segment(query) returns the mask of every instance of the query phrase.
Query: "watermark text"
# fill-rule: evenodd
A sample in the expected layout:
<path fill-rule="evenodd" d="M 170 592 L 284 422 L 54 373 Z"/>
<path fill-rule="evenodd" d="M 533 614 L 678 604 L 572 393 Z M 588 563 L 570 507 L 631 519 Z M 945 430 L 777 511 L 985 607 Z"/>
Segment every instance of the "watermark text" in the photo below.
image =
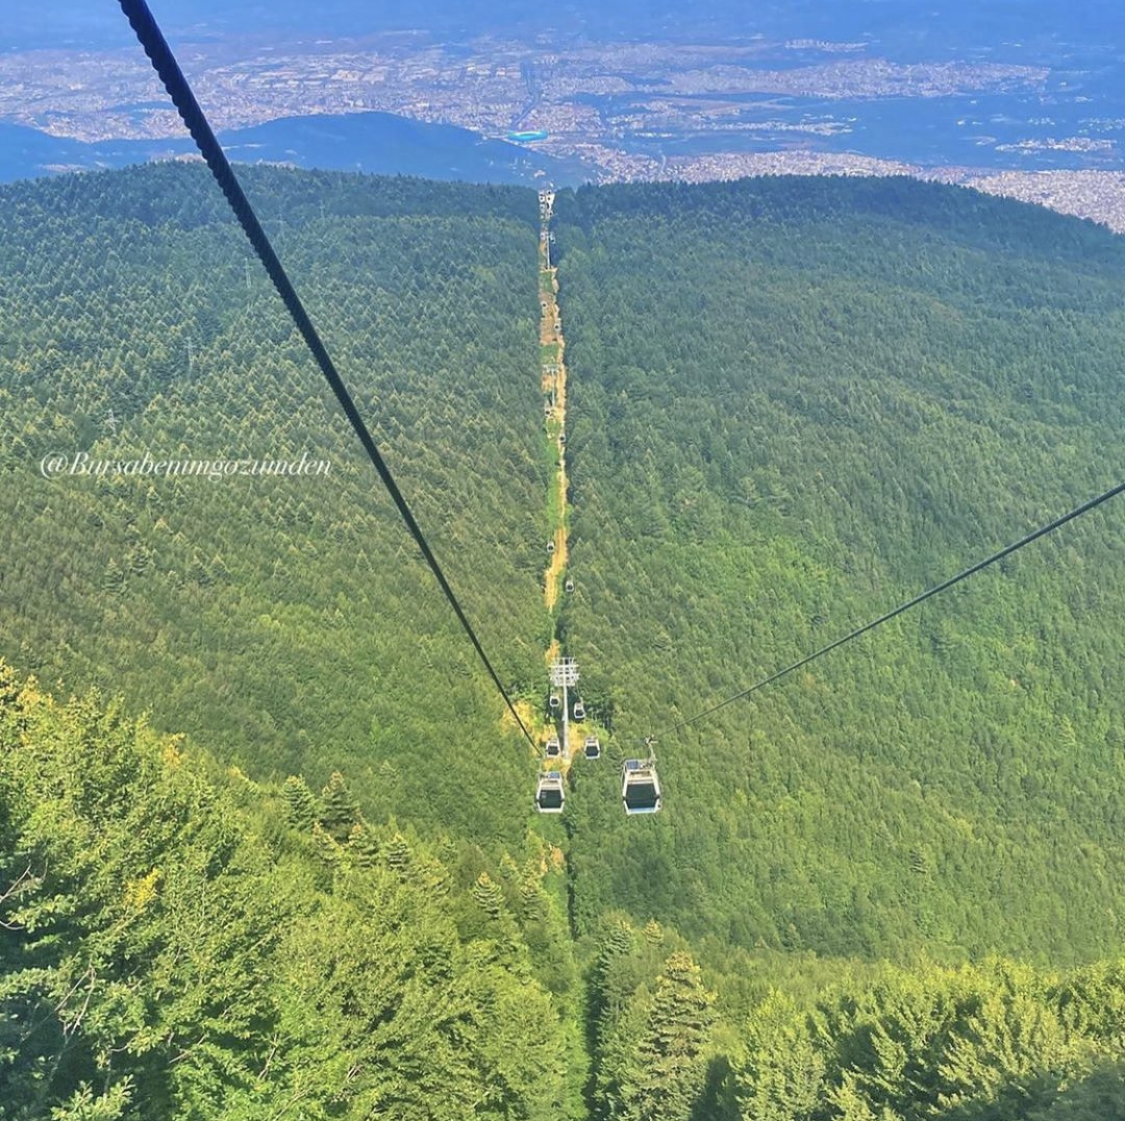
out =
<path fill-rule="evenodd" d="M 135 458 L 98 458 L 85 450 L 71 453 L 51 452 L 41 458 L 40 474 L 46 479 L 94 477 L 102 478 L 131 477 L 196 477 L 216 481 L 239 477 L 307 477 L 328 476 L 331 468 L 330 460 L 313 458 L 303 451 L 299 458 L 154 458 L 148 451 Z"/>

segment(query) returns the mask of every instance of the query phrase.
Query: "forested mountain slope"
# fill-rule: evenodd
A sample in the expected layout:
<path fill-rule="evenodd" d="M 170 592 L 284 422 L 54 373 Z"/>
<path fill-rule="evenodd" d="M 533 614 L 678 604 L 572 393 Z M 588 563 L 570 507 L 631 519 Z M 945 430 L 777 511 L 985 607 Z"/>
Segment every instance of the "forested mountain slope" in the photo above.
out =
<path fill-rule="evenodd" d="M 544 861 L 484 867 L 478 852 L 447 840 L 440 848 L 365 820 L 338 774 L 319 797 L 295 777 L 280 792 L 183 751 L 182 737 L 162 737 L 94 695 L 60 704 L 0 663 L 0 1117 L 7 1121 L 197 1118 L 484 1118 L 565 1116 L 565 979 L 529 947 L 565 937 L 565 921 L 544 886 L 555 874 Z"/>
<path fill-rule="evenodd" d="M 339 774 L 317 796 L 296 776 L 278 789 L 188 750 L 179 736 L 161 736 L 94 694 L 62 704 L 0 663 L 0 1113 L 4 1121 L 264 1121 L 283 1117 L 454 1121 L 574 1117 L 611 1121 L 872 1121 L 1007 1121 L 1112 1121 L 1125 1115 L 1121 1078 L 1125 1032 L 1125 962 L 1108 962 L 1060 974 L 998 959 L 952 969 L 921 961 L 910 968 L 732 954 L 721 971 L 701 972 L 676 932 L 608 915 L 584 950 L 583 986 L 566 960 L 569 944 L 557 890 L 562 874 L 545 849 L 521 865 L 507 856 L 490 865 L 475 848 L 447 837 L 437 844 L 365 820 Z"/>
<path fill-rule="evenodd" d="M 395 511 L 217 191 L 201 167 L 164 165 L 4 188 L 0 210 L 0 556 L 0 634 L 13 662 L 68 691 L 94 684 L 125 695 L 163 728 L 187 731 L 257 776 L 303 770 L 317 785 L 344 769 L 370 813 L 448 827 L 491 843 L 524 838 L 534 769 Z M 547 454 L 540 429 L 535 195 L 532 191 L 247 169 L 246 185 L 317 324 L 504 679 L 527 693 L 541 684 L 544 620 L 537 585 L 546 521 Z M 39 475 L 44 455 L 98 459 L 328 459 L 327 476 L 246 478 Z"/>
<path fill-rule="evenodd" d="M 529 858 L 545 837 L 565 855 L 573 932 L 600 939 L 608 913 L 680 929 L 710 968 L 726 968 L 728 948 L 959 961 L 995 950 L 1067 966 L 1122 949 L 1125 715 L 1115 687 L 1123 666 L 1121 515 L 1113 505 L 893 625 L 679 734 L 668 728 L 1117 480 L 1125 254 L 1105 231 L 1009 202 L 916 183 L 782 180 L 728 185 L 607 188 L 560 195 L 555 224 L 567 349 L 571 559 L 559 630 L 582 669 L 582 699 L 611 734 L 602 762 L 577 761 L 562 822 L 530 812 L 534 765 L 205 174 L 194 166 L 163 166 L 5 188 L 0 194 L 0 634 L 14 664 L 65 694 L 95 684 L 263 781 L 302 772 L 315 790 L 341 770 L 367 816 Z M 542 704 L 548 620 L 540 591 L 553 449 L 543 433 L 533 192 L 261 169 L 244 172 L 249 191 L 504 678 L 532 710 Z M 44 455 L 330 458 L 328 477 L 205 480 L 39 476 Z M 621 815 L 618 765 L 656 731 L 666 810 L 643 822 Z"/>
<path fill-rule="evenodd" d="M 697 187 L 631 185 L 561 194 L 556 203 L 560 285 L 570 370 L 571 571 L 578 583 L 564 622 L 570 648 L 583 659 L 586 703 L 614 720 L 617 754 L 643 752 L 640 741 L 802 656 L 1122 479 L 1125 244 L 1097 227 L 962 191 L 902 181 L 777 180 Z M 773 687 L 657 743 L 667 811 L 638 825 L 614 807 L 612 773 L 583 770 L 574 784 L 571 859 L 580 928 L 610 903 L 676 923 L 696 936 L 845 953 L 904 955 L 920 945 L 953 957 L 995 949 L 1070 962 L 1121 948 L 1125 897 L 1125 707 L 1119 685 L 1125 665 L 1125 511 L 1114 504 Z"/>

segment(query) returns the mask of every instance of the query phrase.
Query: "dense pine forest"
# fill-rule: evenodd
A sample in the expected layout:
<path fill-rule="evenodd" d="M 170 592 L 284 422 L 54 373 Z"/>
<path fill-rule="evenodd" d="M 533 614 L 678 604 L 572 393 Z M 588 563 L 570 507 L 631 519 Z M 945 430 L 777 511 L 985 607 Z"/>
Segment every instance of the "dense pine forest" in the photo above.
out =
<path fill-rule="evenodd" d="M 150 709 L 162 727 L 196 734 L 260 775 L 304 771 L 315 784 L 341 768 L 383 817 L 402 809 L 421 825 L 448 824 L 471 836 L 511 842 L 523 838 L 528 804 L 519 741 L 499 724 L 493 697 L 429 576 L 272 289 L 203 169 L 168 165 L 11 188 L 3 195 L 9 223 L 3 232 L 3 510 L 3 623 L 15 663 L 49 683 L 93 684 Z M 546 527 L 547 454 L 538 429 L 535 254 L 538 225 L 535 193 L 388 179 L 247 172 L 248 187 L 367 418 L 505 677 L 525 693 L 540 683 L 541 638 L 547 631 L 537 585 Z M 43 455 L 77 450 L 96 458 L 213 459 L 328 459 L 328 476 L 238 480 L 38 477 Z"/>
<path fill-rule="evenodd" d="M 1096 227 L 1026 207 L 912 181 L 776 180 L 728 185 L 608 188 L 559 197 L 557 236 L 571 384 L 572 569 L 581 575 L 565 623 L 573 648 L 588 652 L 587 696 L 612 708 L 623 739 L 662 730 L 790 663 L 1120 481 L 1125 243 Z M 997 949 L 1055 963 L 1084 961 L 1122 946 L 1125 707 L 1116 684 L 1125 668 L 1125 543 L 1121 510 L 1109 506 L 764 692 L 668 738 L 656 749 L 673 796 L 658 827 L 640 831 L 614 813 L 606 790 L 573 799 L 579 921 L 613 904 L 673 921 L 693 935 L 755 945 L 901 958 L 923 948 L 951 962 Z"/>
<path fill-rule="evenodd" d="M 0 1048 L 0 1119 L 567 1118 L 601 1121 L 995 1121 L 1125 1117 L 1125 844 L 1125 709 L 1114 687 L 1125 664 L 1121 512 L 1112 505 L 787 680 L 680 730 L 675 725 L 1118 481 L 1125 246 L 1102 229 L 1013 203 L 906 181 L 789 180 L 586 189 L 557 196 L 554 221 L 568 373 L 569 569 L 575 585 L 549 616 L 541 594 L 556 448 L 543 426 L 535 192 L 254 168 L 240 174 L 474 624 L 534 729 L 543 727 L 549 636 L 582 663 L 582 697 L 606 735 L 603 759 L 574 761 L 561 818 L 534 814 L 535 756 L 519 736 L 203 169 L 169 164 L 0 190 Z M 318 459 L 332 462 L 326 476 L 295 478 L 42 477 L 44 456 Z M 620 763 L 653 734 L 666 798 L 662 813 L 638 821 L 620 811 Z"/>

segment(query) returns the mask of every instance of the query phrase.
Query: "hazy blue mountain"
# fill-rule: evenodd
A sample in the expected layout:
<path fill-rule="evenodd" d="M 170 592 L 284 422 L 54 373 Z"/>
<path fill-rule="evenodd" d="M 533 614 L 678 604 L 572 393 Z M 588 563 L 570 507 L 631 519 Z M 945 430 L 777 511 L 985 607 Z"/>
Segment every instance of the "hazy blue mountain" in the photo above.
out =
<path fill-rule="evenodd" d="M 545 178 L 557 184 L 574 184 L 584 179 L 580 164 L 555 160 L 504 141 L 483 139 L 479 134 L 458 127 L 413 121 L 383 113 L 364 113 L 339 116 L 318 116 L 275 120 L 253 127 L 219 134 L 232 161 L 282 163 L 303 167 L 419 176 L 439 180 L 530 184 Z M 0 123 L 0 182 L 37 177 L 55 170 L 108 169 L 194 153 L 195 145 L 187 135 L 173 140 L 120 140 L 86 143 L 66 138 L 55 138 L 31 128 Z"/>
<path fill-rule="evenodd" d="M 233 160 L 283 162 L 308 167 L 484 182 L 533 183 L 540 168 L 556 183 L 582 181 L 581 165 L 555 160 L 508 142 L 482 138 L 479 134 L 455 126 L 417 122 L 381 112 L 283 119 L 222 135 L 228 154 Z"/>
<path fill-rule="evenodd" d="M 0 122 L 0 180 L 5 182 L 42 175 L 54 167 L 98 167 L 92 145 L 66 138 L 56 138 L 32 128 Z"/>

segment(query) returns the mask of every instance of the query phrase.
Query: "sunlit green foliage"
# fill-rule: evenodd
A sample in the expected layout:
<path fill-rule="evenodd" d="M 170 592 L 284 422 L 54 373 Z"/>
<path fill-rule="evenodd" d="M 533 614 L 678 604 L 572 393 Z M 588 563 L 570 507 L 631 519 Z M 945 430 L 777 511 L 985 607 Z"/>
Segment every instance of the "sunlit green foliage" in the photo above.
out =
<path fill-rule="evenodd" d="M 283 824 L 285 803 L 238 774 L 211 776 L 172 739 L 162 738 L 93 697 L 60 706 L 0 664 L 0 1107 L 4 1121 L 42 1118 L 263 1118 L 295 1114 L 305 1118 L 556 1118 L 562 1115 L 561 1029 L 554 999 L 534 977 L 533 958 L 517 922 L 506 916 L 502 893 L 487 909 L 422 841 L 411 841 L 407 862 L 398 858 L 405 839 L 356 819 L 353 836 L 338 840 L 315 824 L 301 831 Z M 338 774 L 317 806 L 323 819 L 348 794 Z"/>
<path fill-rule="evenodd" d="M 1125 1087 L 1120 1074 L 1125 1048 L 1119 1021 L 1110 1027 L 1102 1011 L 1089 1020 L 1080 1010 L 1094 991 L 1103 1009 L 1120 1007 L 1122 974 L 1119 967 L 1086 969 L 1061 977 L 1007 961 L 991 959 L 979 967 L 943 968 L 928 962 L 908 970 L 888 968 L 859 988 L 852 979 L 831 987 L 812 1008 L 802 1008 L 780 993 L 773 993 L 748 1017 L 746 1057 L 737 1074 L 743 1116 L 768 1121 L 855 1121 L 921 1121 L 925 1118 L 990 1120 L 1047 1116 L 1118 1117 L 1125 1108 Z"/>

